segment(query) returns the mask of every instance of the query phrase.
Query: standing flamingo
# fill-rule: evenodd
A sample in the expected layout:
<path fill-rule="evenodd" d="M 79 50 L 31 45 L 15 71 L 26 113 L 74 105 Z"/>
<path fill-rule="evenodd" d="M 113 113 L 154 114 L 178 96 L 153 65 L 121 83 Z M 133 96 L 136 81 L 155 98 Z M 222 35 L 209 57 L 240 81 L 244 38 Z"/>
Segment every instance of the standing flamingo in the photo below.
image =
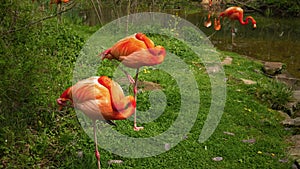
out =
<path fill-rule="evenodd" d="M 122 120 L 127 118 L 131 116 L 134 112 L 136 105 L 135 100 L 133 96 L 129 96 L 125 97 L 122 89 L 119 84 L 115 82 L 106 76 L 95 76 L 78 82 L 74 85 L 65 90 L 62 94 L 57 100 L 58 105 L 60 105 L 59 110 L 61 110 L 63 106 L 66 106 L 69 100 L 75 108 L 80 110 L 86 115 L 93 121 L 93 129 L 95 145 L 95 154 L 97 161 L 98 168 L 100 168 L 100 154 L 98 150 L 97 140 L 96 133 L 96 120 L 104 120 L 110 124 L 114 124 L 111 120 Z"/>
<path fill-rule="evenodd" d="M 256 23 L 255 19 L 251 16 L 247 16 L 244 22 L 243 17 L 243 9 L 240 7 L 229 7 L 224 11 L 219 14 L 218 19 L 215 19 L 215 30 L 220 30 L 221 28 L 220 20 L 221 16 L 222 18 L 226 17 L 232 20 L 237 20 L 243 25 L 247 25 L 249 23 L 249 19 L 252 23 L 253 29 L 257 28 L 256 27 Z M 233 36 L 235 32 L 234 28 L 232 26 L 232 44 L 233 42 Z"/>
<path fill-rule="evenodd" d="M 135 99 L 137 99 L 137 82 L 138 78 L 139 68 L 143 66 L 151 66 L 156 65 L 162 63 L 165 57 L 166 53 L 164 47 L 160 46 L 155 46 L 152 40 L 142 33 L 137 33 L 120 40 L 114 45 L 110 48 L 101 53 L 102 59 L 108 59 L 110 60 L 114 59 L 122 62 L 125 66 L 136 69 L 136 75 L 134 80 L 126 71 L 125 73 L 130 81 L 135 85 L 133 91 Z M 136 111 L 135 109 L 134 118 L 134 131 L 138 131 L 144 127 L 137 127 L 136 120 Z"/>

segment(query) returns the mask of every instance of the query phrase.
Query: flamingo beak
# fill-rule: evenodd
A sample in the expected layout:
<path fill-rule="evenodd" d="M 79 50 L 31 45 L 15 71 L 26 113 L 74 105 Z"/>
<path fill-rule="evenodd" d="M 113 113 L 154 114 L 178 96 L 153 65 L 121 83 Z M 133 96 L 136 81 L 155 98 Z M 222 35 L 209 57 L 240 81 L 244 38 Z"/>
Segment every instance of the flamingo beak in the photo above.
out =
<path fill-rule="evenodd" d="M 61 111 L 64 106 L 66 106 L 65 100 L 62 98 L 60 98 L 56 100 L 58 105 L 59 105 L 59 106 L 58 110 Z"/>
<path fill-rule="evenodd" d="M 256 29 L 256 24 L 257 23 L 253 24 L 253 29 Z"/>

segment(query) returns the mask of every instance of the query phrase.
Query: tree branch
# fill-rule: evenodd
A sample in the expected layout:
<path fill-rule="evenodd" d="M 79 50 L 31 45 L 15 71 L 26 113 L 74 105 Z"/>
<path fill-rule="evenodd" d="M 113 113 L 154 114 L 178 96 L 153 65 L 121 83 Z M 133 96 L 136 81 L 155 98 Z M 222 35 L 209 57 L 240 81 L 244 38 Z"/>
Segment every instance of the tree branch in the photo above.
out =
<path fill-rule="evenodd" d="M 240 4 L 247 7 L 252 9 L 262 14 L 265 13 L 263 11 L 259 9 L 252 6 L 245 4 L 247 3 L 240 2 L 236 0 L 233 0 L 235 3 Z"/>
<path fill-rule="evenodd" d="M 9 34 L 14 32 L 19 31 L 23 29 L 27 28 L 43 21 L 49 19 L 56 17 L 56 16 L 68 11 L 73 8 L 76 4 L 77 3 L 73 1 L 70 5 L 69 4 L 67 9 L 66 7 L 66 9 L 59 12 L 53 15 L 52 15 L 39 19 L 28 24 L 19 28 L 9 30 L 6 32 L 5 33 L 1 33 L 2 35 Z"/>

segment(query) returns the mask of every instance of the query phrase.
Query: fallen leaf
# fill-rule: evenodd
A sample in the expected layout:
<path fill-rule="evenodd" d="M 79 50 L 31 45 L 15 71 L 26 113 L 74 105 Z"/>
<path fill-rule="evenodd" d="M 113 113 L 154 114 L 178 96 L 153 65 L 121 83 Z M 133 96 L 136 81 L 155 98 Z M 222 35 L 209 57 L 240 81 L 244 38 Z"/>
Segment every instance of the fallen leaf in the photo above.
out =
<path fill-rule="evenodd" d="M 230 132 L 224 131 L 223 133 L 227 135 L 229 135 L 234 136 L 235 134 Z"/>
<path fill-rule="evenodd" d="M 222 161 L 223 159 L 223 157 L 215 157 L 211 159 L 214 161 Z"/>
<path fill-rule="evenodd" d="M 283 163 L 287 163 L 288 161 L 288 159 L 280 159 L 279 162 Z"/>
<path fill-rule="evenodd" d="M 254 139 L 249 139 L 247 140 L 242 140 L 242 142 L 247 143 L 255 143 L 257 141 Z"/>
<path fill-rule="evenodd" d="M 108 163 L 108 165 L 115 164 L 122 164 L 124 162 L 121 160 L 109 160 Z"/>
<path fill-rule="evenodd" d="M 241 78 L 241 79 L 244 83 L 245 84 L 250 85 L 258 83 L 257 82 L 250 80 Z"/>
<path fill-rule="evenodd" d="M 82 158 L 83 156 L 83 151 L 78 151 L 77 153 L 77 157 Z"/>
<path fill-rule="evenodd" d="M 233 59 L 231 57 L 227 57 L 220 63 L 223 65 L 230 65 L 231 64 Z"/>
<path fill-rule="evenodd" d="M 164 147 L 166 151 L 170 150 L 170 144 L 169 143 L 165 143 L 165 147 Z"/>
<path fill-rule="evenodd" d="M 189 137 L 186 135 L 185 135 L 181 138 L 184 140 L 185 140 Z"/>

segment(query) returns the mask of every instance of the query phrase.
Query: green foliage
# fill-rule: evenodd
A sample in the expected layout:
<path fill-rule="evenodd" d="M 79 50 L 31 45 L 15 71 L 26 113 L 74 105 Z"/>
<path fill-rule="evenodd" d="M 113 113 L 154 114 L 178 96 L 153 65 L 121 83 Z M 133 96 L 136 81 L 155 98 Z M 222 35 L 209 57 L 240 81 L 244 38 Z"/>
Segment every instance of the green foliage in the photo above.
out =
<path fill-rule="evenodd" d="M 299 1 L 285 0 L 265 0 L 263 1 L 259 1 L 258 4 L 259 4 L 261 9 L 267 13 L 264 13 L 268 16 L 295 16 L 295 17 L 299 16 L 300 12 L 300 3 Z"/>
<path fill-rule="evenodd" d="M 291 100 L 292 96 L 292 90 L 285 85 L 280 82 L 275 81 L 271 81 L 273 82 L 265 84 L 259 83 L 259 88 L 262 90 L 258 90 L 257 93 L 256 92 L 258 98 L 264 102 L 265 102 L 273 109 L 277 109 L 275 110 L 282 109 L 283 109 L 287 102 Z"/>
<path fill-rule="evenodd" d="M 63 24 L 57 24 L 55 18 L 29 28 L 21 29 L 21 27 L 32 22 L 34 18 L 30 12 L 31 6 L 23 6 L 29 2 L 15 3 L 6 2 L 1 5 L 1 16 L 5 17 L 1 25 L 1 35 L 2 33 L 0 56 L 1 75 L 0 86 L 0 155 L 1 159 L 0 168 L 93 168 L 97 165 L 94 155 L 94 143 L 84 132 L 77 119 L 73 108 L 68 108 L 62 111 L 57 110 L 56 100 L 63 91 L 71 85 L 72 73 L 74 64 L 85 41 L 98 28 L 89 28 L 71 24 L 67 21 Z M 154 157 L 135 159 L 120 157 L 100 148 L 102 168 L 287 168 L 291 163 L 279 163 L 280 159 L 286 158 L 285 150 L 287 146 L 283 138 L 289 134 L 279 123 L 281 119 L 277 112 L 269 109 L 269 102 L 279 96 L 283 98 L 288 98 L 288 92 L 284 87 L 253 71 L 260 68 L 260 64 L 250 61 L 234 53 L 222 53 L 222 57 L 229 55 L 233 57 L 233 64 L 224 67 L 228 79 L 226 107 L 221 121 L 213 136 L 202 145 L 197 141 L 211 104 L 211 83 L 205 66 L 183 42 L 156 35 L 150 35 L 155 43 L 166 47 L 168 51 L 177 55 L 188 65 L 196 80 L 198 88 L 189 90 L 199 90 L 201 102 L 198 116 L 192 129 L 179 144 L 167 152 Z M 168 129 L 178 115 L 180 104 L 180 90 L 176 80 L 166 73 L 153 68 L 147 68 L 148 72 L 141 73 L 140 80 L 149 81 L 160 84 L 168 102 L 165 110 L 161 116 L 153 121 L 143 125 L 145 129 L 139 132 L 132 131 L 132 120 L 118 121 L 115 129 L 124 134 L 134 137 L 147 137 L 157 135 Z M 150 91 L 144 91 L 138 95 L 138 110 L 147 110 L 151 105 L 149 99 Z M 98 73 L 111 76 L 115 68 L 111 62 L 105 60 L 106 69 L 100 69 Z M 244 85 L 239 78 L 245 78 L 257 81 L 261 81 L 261 85 Z M 125 163 L 108 165 L 107 161 L 113 159 L 120 159 Z M 20 11 L 16 24 L 9 24 L 14 17 L 14 11 Z M 266 99 L 267 104 L 260 102 L 256 97 L 257 92 Z M 225 160 L 216 163 L 211 158 L 221 155 Z M 241 140 L 255 138 L 256 142 L 252 144 L 245 143 Z M 226 135 L 224 131 L 234 133 L 234 136 Z M 183 79 L 186 72 L 178 72 Z M 275 100 L 279 103 L 283 100 Z M 119 140 L 111 140 L 116 143 Z"/>

